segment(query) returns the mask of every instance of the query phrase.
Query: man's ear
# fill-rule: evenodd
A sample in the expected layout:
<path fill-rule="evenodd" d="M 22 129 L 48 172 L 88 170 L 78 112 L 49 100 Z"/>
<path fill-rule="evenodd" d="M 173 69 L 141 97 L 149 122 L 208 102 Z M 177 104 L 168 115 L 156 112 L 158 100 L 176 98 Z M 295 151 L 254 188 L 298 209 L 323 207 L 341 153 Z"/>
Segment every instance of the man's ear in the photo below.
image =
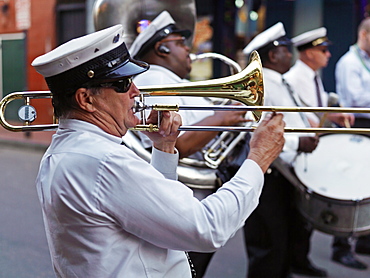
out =
<path fill-rule="evenodd" d="M 313 58 L 313 51 L 315 51 L 311 48 L 310 48 L 306 50 L 305 53 L 308 58 L 311 59 Z"/>
<path fill-rule="evenodd" d="M 91 91 L 86 88 L 80 88 L 76 91 L 75 95 L 75 99 L 77 104 L 79 108 L 88 112 L 94 112 L 96 109 L 94 105 L 94 98 L 92 94 L 91 95 Z"/>
<path fill-rule="evenodd" d="M 269 53 L 268 54 L 269 60 L 272 64 L 276 63 L 276 58 L 275 51 L 271 50 L 267 52 Z"/>

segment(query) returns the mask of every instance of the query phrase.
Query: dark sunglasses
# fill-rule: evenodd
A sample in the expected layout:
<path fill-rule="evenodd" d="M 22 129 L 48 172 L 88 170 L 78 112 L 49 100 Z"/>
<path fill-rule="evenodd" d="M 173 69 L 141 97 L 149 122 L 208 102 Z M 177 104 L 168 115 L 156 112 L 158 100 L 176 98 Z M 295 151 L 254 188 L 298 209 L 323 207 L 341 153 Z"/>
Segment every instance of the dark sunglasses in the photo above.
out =
<path fill-rule="evenodd" d="M 325 54 L 325 53 L 329 52 L 329 49 L 327 48 L 314 48 L 317 50 Z"/>
<path fill-rule="evenodd" d="M 93 84 L 92 87 L 113 88 L 117 93 L 125 93 L 129 90 L 132 83 L 132 77 L 128 78 L 127 78 L 111 82 L 107 82 L 103 83 Z"/>

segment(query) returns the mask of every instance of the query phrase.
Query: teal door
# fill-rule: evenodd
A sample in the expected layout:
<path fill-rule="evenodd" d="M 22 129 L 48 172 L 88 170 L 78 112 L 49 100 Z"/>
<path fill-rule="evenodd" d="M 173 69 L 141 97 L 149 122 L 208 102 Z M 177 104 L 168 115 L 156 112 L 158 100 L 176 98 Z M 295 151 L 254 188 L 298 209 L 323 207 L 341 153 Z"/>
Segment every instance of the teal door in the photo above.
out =
<path fill-rule="evenodd" d="M 0 57 L 1 61 L 1 69 L 0 80 L 1 84 L 0 88 L 2 97 L 12 92 L 20 91 L 24 91 L 27 89 L 26 64 L 26 50 L 25 33 L 18 33 L 16 34 L 0 34 L 0 49 L 1 53 Z M 18 118 L 17 112 L 19 107 L 24 103 L 22 100 L 10 102 L 5 112 L 6 118 L 10 120 L 17 120 Z"/>

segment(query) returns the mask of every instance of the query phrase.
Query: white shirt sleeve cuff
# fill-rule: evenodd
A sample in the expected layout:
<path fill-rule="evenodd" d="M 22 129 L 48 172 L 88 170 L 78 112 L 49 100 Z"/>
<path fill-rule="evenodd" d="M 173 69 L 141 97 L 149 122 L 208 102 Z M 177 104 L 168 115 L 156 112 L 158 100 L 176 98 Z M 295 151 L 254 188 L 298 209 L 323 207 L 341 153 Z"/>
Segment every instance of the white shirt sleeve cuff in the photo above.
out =
<path fill-rule="evenodd" d="M 167 179 L 177 180 L 177 169 L 179 158 L 179 154 L 177 150 L 175 148 L 175 154 L 171 154 L 169 153 L 163 152 L 153 147 L 152 152 L 151 165 L 164 175 Z"/>

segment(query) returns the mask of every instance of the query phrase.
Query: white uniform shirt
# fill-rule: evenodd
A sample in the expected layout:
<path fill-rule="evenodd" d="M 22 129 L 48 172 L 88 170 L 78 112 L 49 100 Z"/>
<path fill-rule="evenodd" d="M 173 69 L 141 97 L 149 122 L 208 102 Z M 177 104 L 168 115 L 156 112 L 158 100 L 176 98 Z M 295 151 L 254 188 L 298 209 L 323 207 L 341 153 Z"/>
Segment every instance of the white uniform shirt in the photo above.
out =
<path fill-rule="evenodd" d="M 264 105 L 269 106 L 280 106 L 295 107 L 297 106 L 293 100 L 287 88 L 284 84 L 282 80 L 283 76 L 279 73 L 273 70 L 267 68 L 263 68 L 264 86 L 265 93 L 264 100 Z M 299 136 L 310 136 L 313 134 L 299 133 L 285 133 L 284 137 L 286 141 L 282 152 L 280 156 L 286 163 L 291 163 L 296 156 L 299 144 Z M 301 128 L 307 127 L 307 125 L 302 118 L 300 113 L 283 112 L 284 116 L 284 122 L 286 123 L 286 127 L 290 127 Z M 299 104 L 299 100 L 296 94 L 294 96 L 297 103 Z"/>
<path fill-rule="evenodd" d="M 154 149 L 152 157 L 152 166 L 140 158 L 131 150 L 120 144 L 123 139 L 108 134 L 92 124 L 76 120 L 62 120 L 50 146 L 41 160 L 37 182 L 37 190 L 42 208 L 47 238 L 55 271 L 58 277 L 185 277 L 191 277 L 190 269 L 184 251 L 212 251 L 224 245 L 230 237 L 234 235 L 257 205 L 263 183 L 263 174 L 259 166 L 251 160 L 246 160 L 234 178 L 215 193 L 200 202 L 194 197 L 191 189 L 175 180 L 178 155 L 165 153 Z"/>
<path fill-rule="evenodd" d="M 139 86 L 172 84 L 189 82 L 188 80 L 179 78 L 176 74 L 169 70 L 161 66 L 155 65 L 150 65 L 149 70 L 135 77 L 134 80 L 135 85 Z M 161 97 L 154 96 L 145 98 L 145 103 L 149 105 L 154 104 L 177 104 L 182 105 L 203 106 L 212 105 L 209 101 L 202 97 L 172 96 L 168 97 L 165 96 Z M 214 114 L 214 111 L 208 110 L 199 111 L 193 110 L 180 110 L 179 113 L 182 117 L 183 125 L 192 125 L 204 119 L 205 118 Z M 140 134 L 144 147 L 146 148 L 151 146 L 151 142 L 147 136 Z M 200 152 L 192 155 L 191 158 L 203 160 L 203 154 Z"/>
<path fill-rule="evenodd" d="M 343 55 L 337 63 L 335 72 L 336 82 L 336 90 L 341 100 L 341 104 L 345 107 L 370 107 L 370 57 L 363 51 L 356 46 L 358 45 L 353 45 L 346 54 Z M 370 114 L 366 113 L 361 114 L 355 114 L 356 117 L 370 118 Z"/>
<path fill-rule="evenodd" d="M 184 82 L 189 82 L 188 80 L 179 78 L 176 74 L 169 70 L 161 66 L 155 65 L 150 65 L 149 70 L 139 75 L 134 78 L 134 82 L 137 86 L 146 85 L 153 85 L 174 84 Z M 205 105 L 210 105 L 209 101 L 202 97 L 188 97 L 182 96 L 160 97 L 155 96 L 146 98 L 145 102 L 148 104 L 162 103 L 167 104 L 192 105 L 196 105 L 200 106 Z M 180 109 L 179 113 L 183 116 L 183 125 L 191 125 L 201 120 L 206 117 L 213 115 L 215 113 L 212 111 L 199 111 L 191 110 L 181 111 Z"/>
<path fill-rule="evenodd" d="M 303 106 L 312 107 L 319 107 L 316 85 L 314 80 L 316 75 L 318 76 L 318 83 L 322 105 L 323 106 L 327 106 L 328 100 L 328 95 L 325 91 L 322 81 L 318 73 L 313 70 L 307 65 L 305 63 L 298 59 L 288 72 L 283 76 L 291 86 L 294 91 L 298 96 Z M 306 113 L 307 116 L 318 123 L 320 122 L 319 118 L 315 114 L 311 113 Z"/>

